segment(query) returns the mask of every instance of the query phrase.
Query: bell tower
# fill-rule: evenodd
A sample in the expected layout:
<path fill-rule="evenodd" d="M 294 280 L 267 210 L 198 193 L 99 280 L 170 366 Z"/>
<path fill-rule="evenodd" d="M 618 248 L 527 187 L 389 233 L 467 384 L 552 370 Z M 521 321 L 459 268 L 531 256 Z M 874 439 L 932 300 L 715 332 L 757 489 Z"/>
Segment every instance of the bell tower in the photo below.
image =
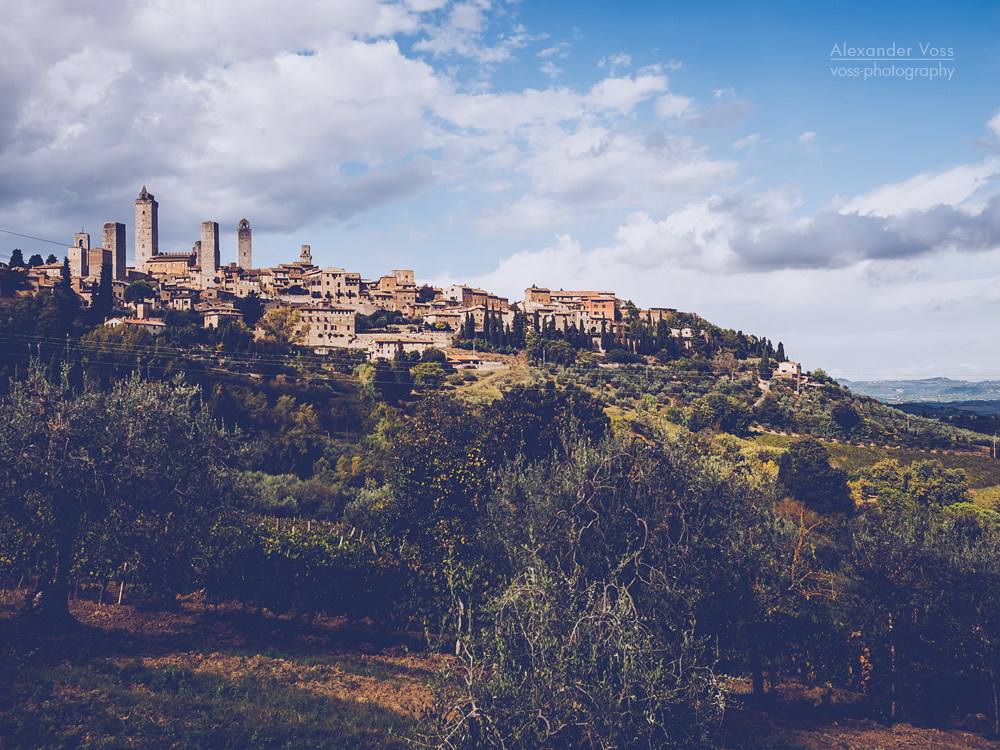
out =
<path fill-rule="evenodd" d="M 238 238 L 237 264 L 240 269 L 248 270 L 252 268 L 252 232 L 248 220 L 244 218 L 238 223 Z"/>
<path fill-rule="evenodd" d="M 149 193 L 144 185 L 135 204 L 135 256 L 137 270 L 144 272 L 146 263 L 152 257 L 158 255 L 158 204 L 151 193 Z"/>

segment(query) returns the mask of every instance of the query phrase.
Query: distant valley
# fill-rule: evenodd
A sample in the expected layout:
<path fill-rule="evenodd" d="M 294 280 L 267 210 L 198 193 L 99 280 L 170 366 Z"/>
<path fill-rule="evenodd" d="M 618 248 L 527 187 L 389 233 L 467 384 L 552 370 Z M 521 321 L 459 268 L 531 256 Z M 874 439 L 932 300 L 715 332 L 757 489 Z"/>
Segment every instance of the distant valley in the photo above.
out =
<path fill-rule="evenodd" d="M 870 396 L 886 403 L 895 405 L 910 402 L 947 402 L 952 406 L 959 406 L 953 402 L 987 401 L 997 401 L 988 411 L 982 411 L 984 404 L 971 405 L 967 408 L 963 405 L 962 410 L 978 413 L 1000 413 L 1000 381 L 971 382 L 940 377 L 917 380 L 854 381 L 841 379 L 837 381 L 857 394 Z"/>

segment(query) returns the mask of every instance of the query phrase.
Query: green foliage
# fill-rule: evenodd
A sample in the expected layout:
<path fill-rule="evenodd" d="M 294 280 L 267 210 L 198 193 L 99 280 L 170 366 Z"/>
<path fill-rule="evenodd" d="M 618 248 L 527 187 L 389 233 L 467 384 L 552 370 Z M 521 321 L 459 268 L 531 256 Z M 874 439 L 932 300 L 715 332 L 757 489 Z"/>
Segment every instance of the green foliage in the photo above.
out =
<path fill-rule="evenodd" d="M 53 384 L 36 364 L 24 381 L 15 383 L 9 397 L 0 404 L 0 503 L 3 513 L 20 518 L 35 516 L 47 519 L 39 534 L 54 540 L 41 563 L 45 572 L 36 602 L 38 613 L 47 619 L 62 620 L 68 618 L 66 585 L 75 548 L 85 528 L 104 523 L 109 534 L 119 529 L 130 534 L 130 541 L 118 540 L 121 562 L 146 571 L 159 570 L 182 588 L 193 560 L 187 541 L 200 516 L 220 511 L 231 499 L 231 484 L 226 481 L 226 466 L 236 454 L 230 440 L 197 406 L 197 389 L 181 384 L 148 383 L 133 377 L 101 392 L 92 385 L 76 392 L 66 378 Z M 161 578 L 159 594 L 172 584 Z"/>
<path fill-rule="evenodd" d="M 129 284 L 125 289 L 124 294 L 124 301 L 129 304 L 142 301 L 153 298 L 155 294 L 151 285 L 146 280 L 139 280 Z"/>
<path fill-rule="evenodd" d="M 415 387 L 433 390 L 439 387 L 443 381 L 446 375 L 444 370 L 440 364 L 436 362 L 423 362 L 413 367 L 411 371 L 413 382 Z"/>
<path fill-rule="evenodd" d="M 258 327 L 262 330 L 267 339 L 279 345 L 287 346 L 301 343 L 305 338 L 305 333 L 301 326 L 301 311 L 288 305 L 269 310 L 258 323 Z"/>
<path fill-rule="evenodd" d="M 751 411 L 747 406 L 736 399 L 718 392 L 712 392 L 697 399 L 693 402 L 688 424 L 689 429 L 693 431 L 709 428 L 738 435 L 745 433 L 750 421 Z"/>
<path fill-rule="evenodd" d="M 490 502 L 488 535 L 496 555 L 504 557 L 512 576 L 477 614 L 485 625 L 460 639 L 462 689 L 445 704 L 435 740 L 447 747 L 713 747 L 723 707 L 722 696 L 714 677 L 713 628 L 762 621 L 766 597 L 753 595 L 761 572 L 761 556 L 773 547 L 773 535 L 767 535 L 750 551 L 745 534 L 747 527 L 762 528 L 755 518 L 754 492 L 739 474 L 699 457 L 692 447 L 676 441 L 634 442 L 621 435 L 596 445 L 581 443 L 566 455 L 533 465 L 511 465 Z"/>
<path fill-rule="evenodd" d="M 854 506 L 846 483 L 846 473 L 830 464 L 829 453 L 823 443 L 813 438 L 805 437 L 794 441 L 780 458 L 778 478 L 790 494 L 808 508 L 823 515 L 852 513 Z"/>
<path fill-rule="evenodd" d="M 95 322 L 103 322 L 103 319 L 110 315 L 114 306 L 112 270 L 111 263 L 107 262 L 102 264 L 101 269 L 101 275 L 97 287 L 92 296 L 91 305 L 91 314 L 95 318 Z"/>
<path fill-rule="evenodd" d="M 483 418 L 489 429 L 494 454 L 509 461 L 518 456 L 533 460 L 550 456 L 552 452 L 562 447 L 562 439 L 568 437 L 572 439 L 579 437 L 596 442 L 601 439 L 610 424 L 599 403 L 585 392 L 577 390 L 562 391 L 522 386 L 516 386 L 502 394 L 501 398 L 484 409 Z"/>
<path fill-rule="evenodd" d="M 968 483 L 964 471 L 945 469 L 939 461 L 931 460 L 918 461 L 902 466 L 895 459 L 884 459 L 873 466 L 863 474 L 857 484 L 857 491 L 865 498 L 874 497 L 880 504 L 897 512 L 908 512 L 918 508 L 938 508 L 964 502 L 968 499 Z"/>
<path fill-rule="evenodd" d="M 638 354 L 634 354 L 623 349 L 611 349 L 605 356 L 606 360 L 611 363 L 618 364 L 638 364 L 645 363 L 645 358 Z"/>
<path fill-rule="evenodd" d="M 265 311 L 265 304 L 256 291 L 251 291 L 247 296 L 236 300 L 235 307 L 243 315 L 243 323 L 249 328 L 253 329 L 264 315 Z"/>

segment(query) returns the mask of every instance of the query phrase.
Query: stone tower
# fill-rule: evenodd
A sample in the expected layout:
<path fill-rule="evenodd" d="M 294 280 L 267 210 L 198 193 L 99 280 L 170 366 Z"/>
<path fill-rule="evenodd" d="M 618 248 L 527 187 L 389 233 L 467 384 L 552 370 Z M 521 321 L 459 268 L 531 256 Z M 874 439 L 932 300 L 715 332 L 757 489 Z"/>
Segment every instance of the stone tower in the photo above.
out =
<path fill-rule="evenodd" d="M 127 280 L 126 259 L 126 240 L 125 233 L 126 229 L 124 223 L 108 222 L 103 225 L 103 247 L 112 253 L 113 276 L 114 280 Z"/>
<path fill-rule="evenodd" d="M 301 249 L 299 262 L 306 264 L 312 264 L 311 250 L 310 245 L 301 245 Z"/>
<path fill-rule="evenodd" d="M 215 222 L 208 221 L 201 224 L 201 247 L 198 259 L 202 275 L 202 287 L 206 288 L 212 285 L 220 264 L 219 225 Z"/>
<path fill-rule="evenodd" d="M 146 261 L 158 254 L 158 204 L 144 185 L 138 199 L 135 202 L 135 257 L 137 270 L 144 272 Z"/>
<path fill-rule="evenodd" d="M 74 240 L 74 245 L 69 248 L 68 255 L 71 276 L 83 278 L 89 276 L 89 264 L 90 236 L 86 233 L 82 232 L 76 234 Z"/>
<path fill-rule="evenodd" d="M 252 234 L 248 219 L 244 218 L 238 223 L 238 243 L 237 264 L 239 268 L 247 270 L 252 269 Z"/>

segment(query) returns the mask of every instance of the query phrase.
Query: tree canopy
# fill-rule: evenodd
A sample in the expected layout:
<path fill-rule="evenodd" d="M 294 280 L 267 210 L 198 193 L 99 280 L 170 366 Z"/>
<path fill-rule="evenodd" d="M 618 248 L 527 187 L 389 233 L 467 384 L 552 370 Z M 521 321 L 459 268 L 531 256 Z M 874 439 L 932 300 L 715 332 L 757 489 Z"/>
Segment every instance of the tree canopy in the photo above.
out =
<path fill-rule="evenodd" d="M 194 559 L 184 530 L 201 522 L 203 513 L 217 509 L 233 496 L 231 483 L 225 481 L 226 466 L 234 459 L 234 444 L 199 407 L 199 389 L 180 383 L 152 383 L 133 377 L 102 391 L 91 385 L 79 390 L 72 388 L 66 375 L 54 382 L 48 379 L 36 361 L 26 379 L 14 383 L 9 396 L 0 406 L 0 512 L 43 528 L 53 544 L 41 551 L 45 571 L 32 604 L 33 612 L 47 622 L 68 621 L 67 579 L 77 541 L 85 526 L 102 523 L 134 536 L 123 552 L 134 566 L 148 567 L 183 580 Z M 135 535 L 135 528 L 145 529 L 147 533 Z"/>

